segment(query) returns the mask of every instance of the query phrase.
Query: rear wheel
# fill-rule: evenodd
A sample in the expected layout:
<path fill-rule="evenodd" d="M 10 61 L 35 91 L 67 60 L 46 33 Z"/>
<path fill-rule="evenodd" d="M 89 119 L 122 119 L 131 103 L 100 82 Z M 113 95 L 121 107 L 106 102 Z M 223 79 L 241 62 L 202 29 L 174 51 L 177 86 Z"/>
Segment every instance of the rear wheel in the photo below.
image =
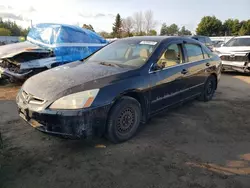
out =
<path fill-rule="evenodd" d="M 117 143 L 125 141 L 129 139 L 134 136 L 139 126 L 141 118 L 141 107 L 139 102 L 133 98 L 129 97 L 122 97 L 115 105 L 111 110 L 108 120 L 106 135 L 107 138 L 114 143 Z"/>
<path fill-rule="evenodd" d="M 202 101 L 206 102 L 211 100 L 213 98 L 217 85 L 216 77 L 214 75 L 210 75 L 212 76 L 209 76 L 206 82 L 203 90 L 201 95 L 199 99 Z"/>

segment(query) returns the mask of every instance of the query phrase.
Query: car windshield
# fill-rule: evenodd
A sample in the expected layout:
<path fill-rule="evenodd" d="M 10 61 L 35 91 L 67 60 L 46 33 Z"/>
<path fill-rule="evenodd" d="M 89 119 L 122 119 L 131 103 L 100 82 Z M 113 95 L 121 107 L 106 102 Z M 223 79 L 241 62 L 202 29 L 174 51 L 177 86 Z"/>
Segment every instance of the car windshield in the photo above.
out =
<path fill-rule="evenodd" d="M 108 45 L 100 50 L 96 53 L 89 57 L 86 62 L 99 62 L 103 65 L 114 66 L 126 67 L 130 66 L 131 67 L 136 68 L 140 67 L 145 64 L 148 59 L 156 47 L 158 42 L 154 41 L 132 40 L 118 40 Z"/>
<path fill-rule="evenodd" d="M 250 46 L 250 38 L 234 38 L 230 40 L 223 46 L 231 47 L 240 46 Z"/>

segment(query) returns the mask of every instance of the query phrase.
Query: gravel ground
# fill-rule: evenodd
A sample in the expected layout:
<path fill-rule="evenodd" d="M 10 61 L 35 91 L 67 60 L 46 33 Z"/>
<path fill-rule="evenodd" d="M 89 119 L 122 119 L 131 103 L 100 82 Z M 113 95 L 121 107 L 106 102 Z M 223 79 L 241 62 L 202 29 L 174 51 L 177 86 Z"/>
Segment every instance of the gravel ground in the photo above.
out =
<path fill-rule="evenodd" d="M 18 117 L 14 98 L 18 86 L 0 87 L 0 129 L 2 133 L 4 148 L 0 153 L 0 188 L 8 188 L 35 188 L 45 187 L 49 188 L 60 187 L 86 188 L 90 187 L 103 188 L 125 188 L 129 187 L 148 188 L 178 187 L 183 188 L 190 187 L 195 188 L 212 187 L 239 188 L 250 187 L 250 76 L 235 74 L 223 74 L 214 99 L 207 103 L 192 101 L 183 106 L 161 114 L 157 116 L 141 128 L 136 137 L 125 143 L 115 145 L 102 138 L 86 141 L 67 140 L 50 136 L 35 130 Z"/>

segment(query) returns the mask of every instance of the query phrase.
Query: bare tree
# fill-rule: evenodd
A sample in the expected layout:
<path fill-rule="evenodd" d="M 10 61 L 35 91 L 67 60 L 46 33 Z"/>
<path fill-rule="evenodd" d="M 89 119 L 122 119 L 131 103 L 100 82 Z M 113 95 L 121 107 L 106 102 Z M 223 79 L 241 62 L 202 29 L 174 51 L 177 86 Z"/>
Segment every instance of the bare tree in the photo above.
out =
<path fill-rule="evenodd" d="M 138 33 L 142 33 L 144 22 L 143 13 L 141 12 L 135 12 L 133 17 L 134 23 L 135 32 Z"/>
<path fill-rule="evenodd" d="M 125 33 L 129 36 L 131 35 L 131 32 L 133 28 L 134 24 L 133 19 L 131 17 L 127 17 L 127 18 L 122 20 L 122 28 Z"/>
<path fill-rule="evenodd" d="M 151 29 L 152 30 L 155 28 L 156 24 L 156 22 L 153 17 L 153 12 L 151 10 L 147 10 L 144 14 L 145 23 L 144 27 L 145 25 L 145 30 L 147 34 L 149 34 Z"/>

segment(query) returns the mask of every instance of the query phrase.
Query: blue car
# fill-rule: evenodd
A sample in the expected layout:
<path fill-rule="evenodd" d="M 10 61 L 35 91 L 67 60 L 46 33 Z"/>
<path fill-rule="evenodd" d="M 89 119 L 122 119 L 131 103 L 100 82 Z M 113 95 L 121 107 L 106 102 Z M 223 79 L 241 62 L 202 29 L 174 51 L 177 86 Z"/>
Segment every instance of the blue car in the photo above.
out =
<path fill-rule="evenodd" d="M 25 79 L 35 74 L 40 72 L 60 65 L 79 60 L 83 59 L 95 52 L 108 43 L 106 40 L 94 32 L 75 26 L 68 25 L 62 24 L 39 24 L 32 27 L 27 37 L 27 41 L 8 45 L 0 46 L 0 77 L 8 77 L 14 79 Z"/>

